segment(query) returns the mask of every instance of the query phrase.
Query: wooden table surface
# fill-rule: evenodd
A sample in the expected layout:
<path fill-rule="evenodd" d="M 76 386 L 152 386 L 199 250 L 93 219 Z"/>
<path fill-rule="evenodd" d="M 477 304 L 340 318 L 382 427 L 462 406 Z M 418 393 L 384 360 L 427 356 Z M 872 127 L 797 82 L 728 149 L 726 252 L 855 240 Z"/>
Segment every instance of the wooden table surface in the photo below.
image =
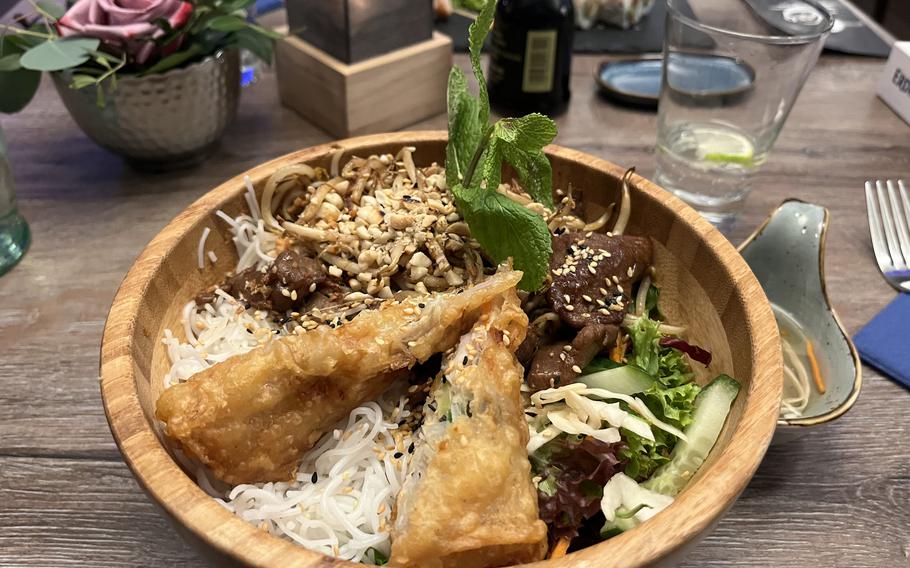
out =
<path fill-rule="evenodd" d="M 218 183 L 270 158 L 328 140 L 328 136 L 279 105 L 274 77 L 268 72 L 258 84 L 244 91 L 238 118 L 211 159 L 197 169 L 156 175 L 134 173 L 113 155 L 92 144 L 73 123 L 46 79 L 35 101 L 23 114 L 2 118 L 18 184 L 19 204 L 33 231 L 33 245 L 21 264 L 0 280 L 0 566 L 197 566 L 202 560 L 180 538 L 134 482 L 111 437 L 101 405 L 98 384 L 99 345 L 105 318 L 118 284 L 145 244 L 176 214 Z M 910 393 L 865 367 L 863 392 L 855 408 L 841 419 L 786 446 L 772 448 L 750 486 L 708 539 L 692 551 L 685 566 L 830 566 L 873 567 L 910 566 Z M 850 332 L 855 333 L 895 295 L 875 269 L 864 213 L 864 179 L 910 177 L 910 128 L 874 95 L 882 60 L 824 55 L 808 81 L 730 239 L 738 243 L 784 198 L 796 197 L 822 204 L 832 211 L 827 264 L 830 295 Z M 600 57 L 582 56 L 574 60 L 571 109 L 558 120 L 560 132 L 557 142 L 651 174 L 654 166 L 655 114 L 608 105 L 595 94 L 592 73 Z M 443 115 L 414 125 L 415 129 L 444 129 Z"/>

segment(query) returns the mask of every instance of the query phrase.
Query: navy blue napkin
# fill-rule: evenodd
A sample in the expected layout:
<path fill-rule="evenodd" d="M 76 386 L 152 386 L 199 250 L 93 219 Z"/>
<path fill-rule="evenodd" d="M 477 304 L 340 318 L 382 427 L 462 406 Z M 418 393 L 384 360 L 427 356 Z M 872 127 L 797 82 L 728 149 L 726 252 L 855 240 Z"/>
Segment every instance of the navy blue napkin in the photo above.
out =
<path fill-rule="evenodd" d="M 854 341 L 863 361 L 874 367 L 905 387 L 910 388 L 910 294 L 901 293 L 890 304 L 855 335 Z"/>

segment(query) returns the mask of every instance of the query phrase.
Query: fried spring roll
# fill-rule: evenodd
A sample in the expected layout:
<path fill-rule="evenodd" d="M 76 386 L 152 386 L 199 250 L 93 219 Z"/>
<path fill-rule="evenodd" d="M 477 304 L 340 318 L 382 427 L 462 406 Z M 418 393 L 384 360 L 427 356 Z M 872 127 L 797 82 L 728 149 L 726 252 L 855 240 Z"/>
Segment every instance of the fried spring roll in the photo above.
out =
<path fill-rule="evenodd" d="M 300 459 L 332 426 L 362 403 L 374 399 L 388 388 L 401 371 L 453 347 L 489 304 L 518 283 L 522 272 L 506 270 L 466 290 L 384 303 L 378 310 L 362 312 L 350 322 L 335 328 L 324 325 L 298 335 L 287 336 L 203 370 L 186 382 L 167 389 L 157 401 L 156 416 L 165 424 L 165 434 L 178 442 L 185 451 L 209 467 L 217 478 L 231 484 L 291 480 Z"/>
<path fill-rule="evenodd" d="M 397 499 L 393 529 L 390 567 L 491 567 L 541 560 L 546 552 L 547 526 L 539 519 L 536 492 L 530 479 L 530 465 L 526 450 L 529 435 L 523 412 L 520 391 L 523 371 L 514 354 L 526 334 L 528 320 L 514 291 L 510 290 L 487 310 L 444 362 L 442 374 L 435 381 L 424 409 L 424 423 L 420 431 L 420 445 L 414 454 L 408 477 Z"/>

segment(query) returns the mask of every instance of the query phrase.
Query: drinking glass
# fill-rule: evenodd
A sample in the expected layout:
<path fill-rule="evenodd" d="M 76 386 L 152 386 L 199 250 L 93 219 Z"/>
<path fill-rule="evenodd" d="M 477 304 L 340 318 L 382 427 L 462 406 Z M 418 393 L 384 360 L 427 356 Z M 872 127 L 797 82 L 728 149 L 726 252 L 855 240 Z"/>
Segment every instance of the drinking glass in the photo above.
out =
<path fill-rule="evenodd" d="M 829 12 L 813 0 L 792 0 L 777 3 L 764 0 L 667 0 L 667 21 L 664 45 L 664 63 L 658 115 L 656 182 L 679 196 L 716 224 L 722 225 L 734 218 L 750 189 L 752 177 L 765 162 L 801 88 L 817 59 L 834 21 Z"/>
<path fill-rule="evenodd" d="M 0 275 L 4 274 L 18 262 L 27 250 L 30 240 L 29 228 L 23 217 L 17 211 L 12 173 L 7 157 L 6 146 L 1 127 L 0 130 Z"/>

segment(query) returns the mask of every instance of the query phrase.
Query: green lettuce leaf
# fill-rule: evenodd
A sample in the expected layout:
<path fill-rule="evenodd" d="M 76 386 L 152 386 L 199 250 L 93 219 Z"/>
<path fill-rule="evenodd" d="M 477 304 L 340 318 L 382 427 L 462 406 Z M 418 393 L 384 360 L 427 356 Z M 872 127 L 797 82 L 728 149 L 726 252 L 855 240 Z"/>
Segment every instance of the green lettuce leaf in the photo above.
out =
<path fill-rule="evenodd" d="M 632 354 L 628 359 L 628 363 L 639 367 L 653 377 L 659 378 L 660 347 L 658 343 L 661 336 L 659 329 L 659 323 L 646 317 L 640 317 L 627 330 L 632 342 Z"/>
<path fill-rule="evenodd" d="M 658 381 L 638 396 L 659 419 L 681 429 L 685 429 L 692 421 L 695 400 L 701 389 L 693 380 L 693 374 L 684 354 L 676 349 L 660 346 L 659 322 L 646 317 L 640 317 L 628 330 L 632 343 L 632 353 L 627 363 L 638 366 Z M 659 467 L 668 461 L 671 452 L 677 441 L 675 437 L 659 429 L 652 429 L 656 438 L 652 442 L 623 429 L 622 436 L 626 446 L 619 452 L 626 463 L 625 473 L 637 481 L 647 479 Z M 656 296 L 646 313 L 652 313 L 657 309 Z"/>

